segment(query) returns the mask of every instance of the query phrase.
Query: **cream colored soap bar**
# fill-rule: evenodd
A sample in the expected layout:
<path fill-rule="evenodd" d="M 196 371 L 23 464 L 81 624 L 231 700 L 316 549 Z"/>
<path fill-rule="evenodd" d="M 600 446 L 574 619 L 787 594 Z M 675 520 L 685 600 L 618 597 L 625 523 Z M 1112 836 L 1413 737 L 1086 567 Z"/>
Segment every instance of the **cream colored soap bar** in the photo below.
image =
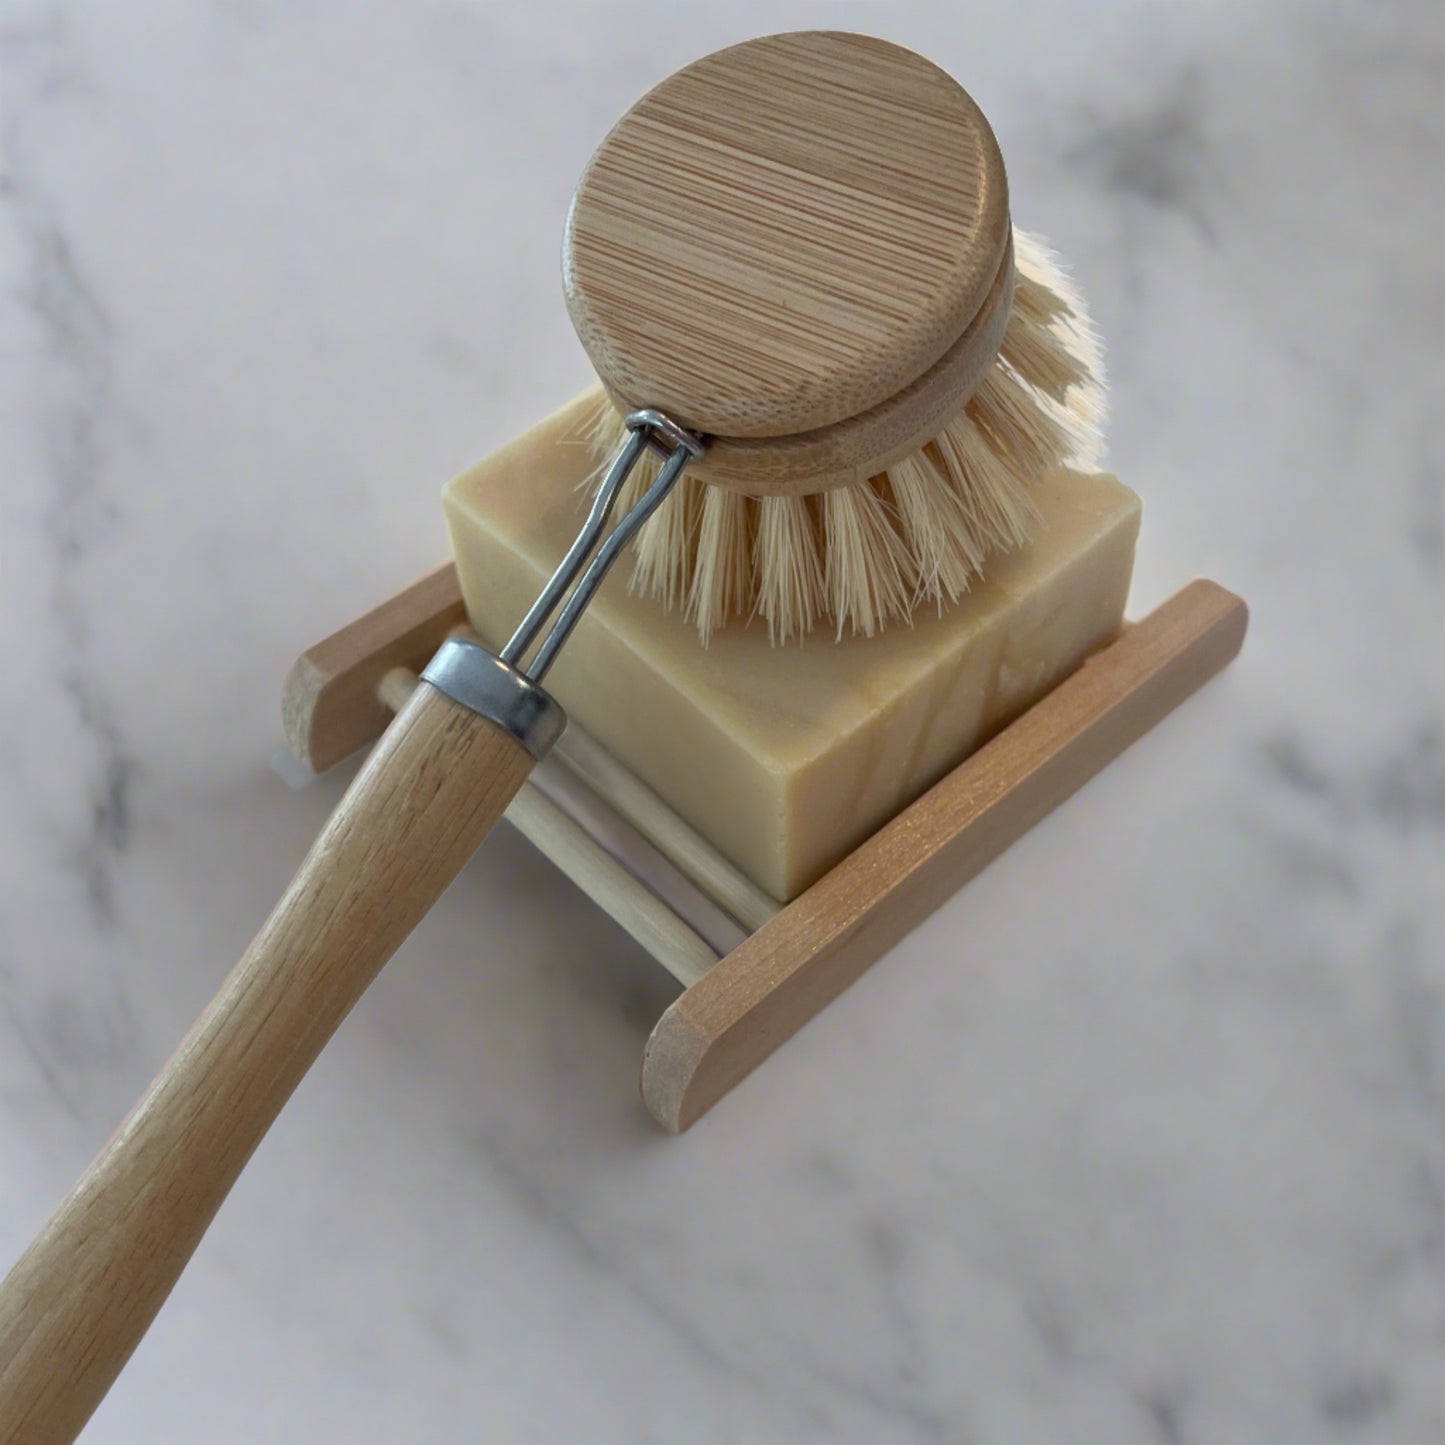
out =
<path fill-rule="evenodd" d="M 628 558 L 619 561 L 560 655 L 545 683 L 571 716 L 767 891 L 784 902 L 796 895 L 1118 631 L 1128 588 L 1141 507 L 1136 496 L 1111 476 L 1059 473 L 1039 493 L 1044 522 L 1029 548 L 992 562 L 987 580 L 942 615 L 928 611 L 871 639 L 817 631 L 801 644 L 771 647 L 764 627 L 728 626 L 704 649 L 690 623 L 627 591 Z M 443 496 L 470 620 L 488 645 L 498 648 L 514 629 L 581 525 L 587 498 L 580 486 L 593 462 L 577 436 L 581 397 L 449 483 Z"/>

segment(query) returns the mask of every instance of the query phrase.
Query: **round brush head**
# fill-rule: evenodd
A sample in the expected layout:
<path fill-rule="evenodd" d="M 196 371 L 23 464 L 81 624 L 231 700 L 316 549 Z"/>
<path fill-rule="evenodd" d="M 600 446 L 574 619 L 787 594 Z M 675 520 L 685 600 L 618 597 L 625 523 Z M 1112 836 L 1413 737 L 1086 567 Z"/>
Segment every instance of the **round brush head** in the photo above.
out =
<path fill-rule="evenodd" d="M 1022 544 L 1033 515 L 1029 486 L 1060 462 L 1091 463 L 1101 405 L 1097 351 L 1081 308 L 1043 247 L 1011 227 L 1004 165 L 989 124 L 962 87 L 926 59 L 884 41 L 836 32 L 803 32 L 750 41 L 696 61 L 652 89 L 614 127 L 585 168 L 568 215 L 562 255 L 568 309 L 605 389 L 594 427 L 598 449 L 611 451 L 627 411 L 648 405 L 710 441 L 637 541 L 634 585 L 691 616 L 704 637 L 731 617 L 762 616 L 775 639 L 807 632 L 821 619 L 870 634 L 889 620 L 957 598 L 992 552 Z"/>

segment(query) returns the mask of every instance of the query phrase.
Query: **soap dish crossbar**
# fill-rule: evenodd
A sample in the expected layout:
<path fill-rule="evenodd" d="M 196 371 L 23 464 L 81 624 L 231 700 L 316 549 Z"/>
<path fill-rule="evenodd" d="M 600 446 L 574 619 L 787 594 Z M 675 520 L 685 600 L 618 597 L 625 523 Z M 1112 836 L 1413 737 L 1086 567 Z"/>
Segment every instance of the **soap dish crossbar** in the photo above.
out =
<path fill-rule="evenodd" d="M 1245 602 L 1215 583 L 1200 578 L 1132 625 L 791 903 L 779 904 L 745 877 L 652 792 L 574 724 L 507 811 L 508 819 L 685 986 L 653 1029 L 644 1052 L 641 1090 L 650 1113 L 669 1130 L 684 1130 L 860 974 L 993 859 L 1235 657 L 1248 625 Z M 301 655 L 287 677 L 282 716 L 289 748 L 311 770 L 321 773 L 379 736 L 439 644 L 467 622 L 454 566 L 448 562 Z"/>

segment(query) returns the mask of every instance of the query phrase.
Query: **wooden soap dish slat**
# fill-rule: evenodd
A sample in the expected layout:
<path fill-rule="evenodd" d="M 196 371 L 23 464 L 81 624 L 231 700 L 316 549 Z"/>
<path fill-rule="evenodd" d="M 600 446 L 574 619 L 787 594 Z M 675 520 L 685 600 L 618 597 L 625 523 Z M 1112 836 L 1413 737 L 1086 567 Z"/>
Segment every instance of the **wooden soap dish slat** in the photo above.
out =
<path fill-rule="evenodd" d="M 1248 623 L 1244 601 L 1213 582 L 1200 578 L 1133 625 L 786 907 L 767 897 L 591 739 L 574 732 L 558 746 L 568 764 L 749 935 L 722 957 L 592 842 L 546 813 L 546 799 L 518 798 L 517 825 L 686 986 L 652 1031 L 643 1058 L 642 1093 L 651 1114 L 670 1131 L 685 1129 L 928 914 L 1237 655 Z M 291 751 L 321 772 L 378 737 L 420 668 L 465 614 L 454 566 L 448 562 L 301 655 L 287 679 L 282 711 Z"/>

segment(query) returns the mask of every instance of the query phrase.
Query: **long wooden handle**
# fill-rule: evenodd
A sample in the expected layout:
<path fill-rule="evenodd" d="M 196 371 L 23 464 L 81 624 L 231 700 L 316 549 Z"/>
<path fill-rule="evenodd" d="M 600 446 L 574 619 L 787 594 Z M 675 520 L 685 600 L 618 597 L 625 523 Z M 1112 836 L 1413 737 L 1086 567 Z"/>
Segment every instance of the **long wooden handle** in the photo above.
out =
<path fill-rule="evenodd" d="M 159 1310 L 243 1166 L 314 1059 L 386 961 L 436 900 L 497 820 L 532 768 L 532 756 L 511 737 L 428 685 L 421 686 L 378 744 L 266 924 L 159 1076 L 0 1286 L 0 1440 L 69 1441 L 80 1431 Z"/>

